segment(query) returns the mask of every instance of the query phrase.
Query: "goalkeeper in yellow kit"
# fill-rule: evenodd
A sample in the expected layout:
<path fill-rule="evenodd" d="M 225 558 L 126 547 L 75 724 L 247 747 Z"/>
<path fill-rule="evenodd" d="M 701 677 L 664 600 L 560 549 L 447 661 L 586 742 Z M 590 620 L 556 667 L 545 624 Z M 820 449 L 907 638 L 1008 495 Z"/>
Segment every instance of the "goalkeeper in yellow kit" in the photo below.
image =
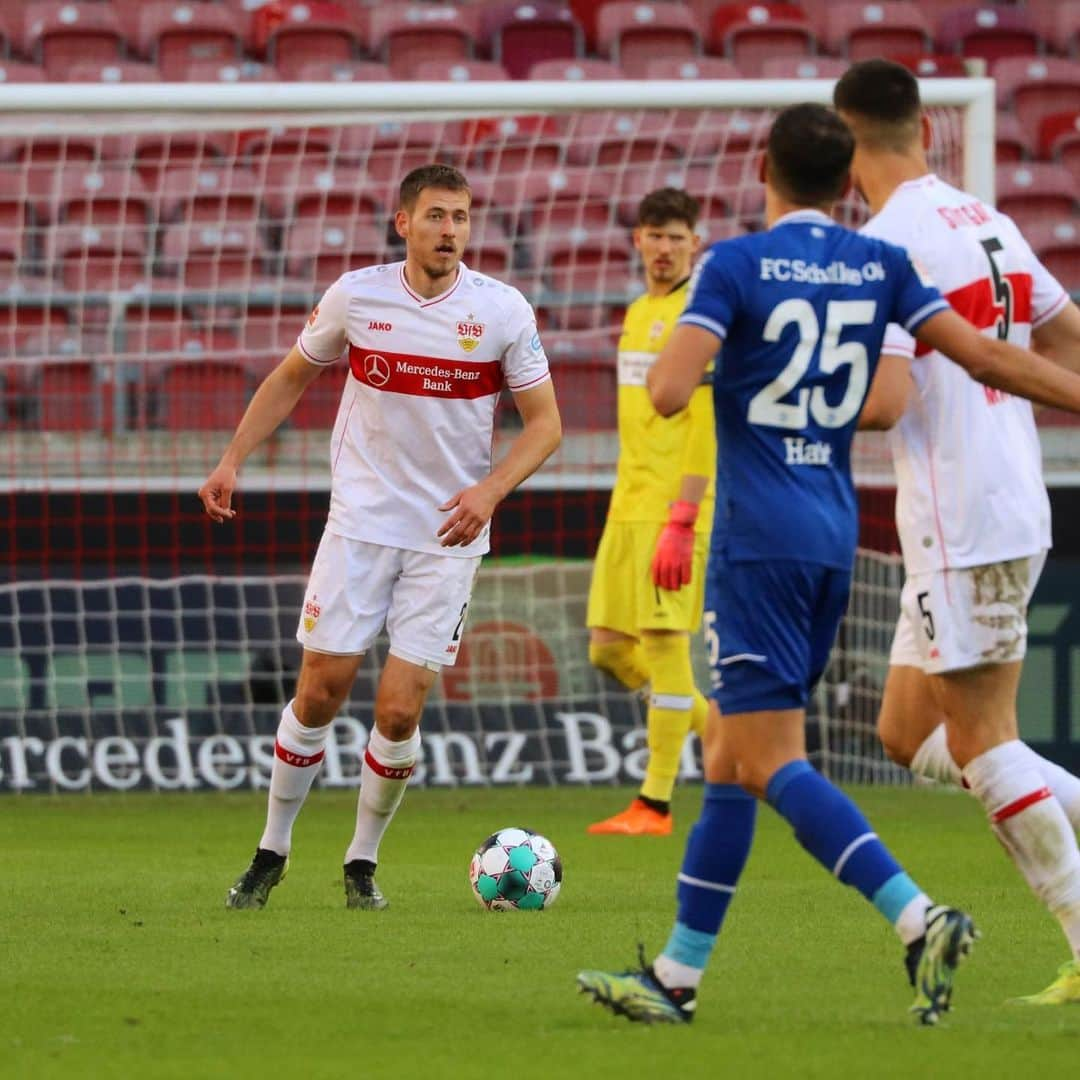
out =
<path fill-rule="evenodd" d="M 628 809 L 588 828 L 592 834 L 668 835 L 672 827 L 670 803 L 687 731 L 702 733 L 709 707 L 694 683 L 690 655 L 690 634 L 698 629 L 703 612 L 704 574 L 713 507 L 716 448 L 710 386 L 704 383 L 692 396 L 689 407 L 669 418 L 661 417 L 652 406 L 645 384 L 646 373 L 661 351 L 685 305 L 692 261 L 700 243 L 695 230 L 699 209 L 696 200 L 680 189 L 664 188 L 648 193 L 639 206 L 633 241 L 643 260 L 647 292 L 628 307 L 618 349 L 618 426 L 620 449 L 616 480 L 594 567 L 587 612 L 591 662 L 635 692 L 650 683 L 647 723 L 649 759 L 640 793 Z"/>

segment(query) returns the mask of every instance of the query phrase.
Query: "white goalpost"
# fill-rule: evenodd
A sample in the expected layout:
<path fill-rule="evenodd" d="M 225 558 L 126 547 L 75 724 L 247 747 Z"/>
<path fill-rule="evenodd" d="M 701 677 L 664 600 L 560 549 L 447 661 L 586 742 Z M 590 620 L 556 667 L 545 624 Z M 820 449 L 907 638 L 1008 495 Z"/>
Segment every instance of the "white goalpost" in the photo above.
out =
<path fill-rule="evenodd" d="M 321 377 L 281 431 L 252 458 L 240 482 L 249 524 L 234 542 L 201 521 L 194 497 L 258 381 L 288 349 L 322 290 L 345 269 L 402 257 L 390 224 L 399 179 L 419 163 L 445 159 L 461 168 L 474 188 L 474 224 L 465 264 L 519 286 L 537 310 L 566 424 L 564 446 L 494 522 L 505 555 L 482 569 L 459 666 L 445 672 L 425 717 L 424 783 L 614 783 L 638 778 L 645 762 L 641 703 L 590 669 L 583 621 L 592 549 L 616 462 L 614 356 L 621 314 L 642 286 L 628 235 L 639 198 L 658 185 L 684 186 L 703 203 L 701 231 L 709 242 L 762 227 L 762 198 L 755 168 L 772 111 L 791 103 L 832 98 L 830 80 L 282 84 L 240 81 L 230 84 L 0 84 L 0 480 L 12 524 L 0 592 L 0 792 L 244 787 L 266 783 L 274 728 L 299 658 L 293 632 L 329 485 L 328 432 L 346 372 L 343 365 Z M 896 556 L 867 550 L 859 555 L 852 607 L 807 722 L 813 760 L 841 781 L 898 781 L 876 742 L 874 723 L 902 574 Z M 993 200 L 994 94 L 990 79 L 938 79 L 920 83 L 935 122 L 934 169 L 987 200 Z M 355 785 L 373 696 L 374 661 L 365 664 L 329 751 L 323 783 Z M 855 458 L 860 485 L 888 489 L 892 474 L 879 442 L 863 440 Z M 499 409 L 496 455 L 516 430 L 512 409 Z M 687 746 L 684 776 L 700 776 L 693 746 Z M 844 219 L 857 223 L 861 210 L 851 201 Z"/>

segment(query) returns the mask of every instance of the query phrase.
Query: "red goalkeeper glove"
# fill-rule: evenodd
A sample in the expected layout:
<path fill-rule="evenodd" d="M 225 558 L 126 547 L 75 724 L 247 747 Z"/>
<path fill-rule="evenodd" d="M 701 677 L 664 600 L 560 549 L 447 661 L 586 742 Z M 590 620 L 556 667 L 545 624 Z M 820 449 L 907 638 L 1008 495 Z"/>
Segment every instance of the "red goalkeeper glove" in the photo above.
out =
<path fill-rule="evenodd" d="M 698 513 L 698 504 L 678 500 L 670 505 L 668 520 L 660 534 L 651 565 L 652 583 L 661 588 L 676 591 L 691 581 L 694 544 L 694 526 Z"/>

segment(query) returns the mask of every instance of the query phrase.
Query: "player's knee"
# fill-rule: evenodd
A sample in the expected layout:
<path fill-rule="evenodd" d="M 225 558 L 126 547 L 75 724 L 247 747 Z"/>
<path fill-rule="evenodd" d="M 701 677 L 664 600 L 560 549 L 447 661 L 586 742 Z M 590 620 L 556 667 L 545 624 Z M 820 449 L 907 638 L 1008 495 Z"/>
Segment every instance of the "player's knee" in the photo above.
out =
<path fill-rule="evenodd" d="M 343 690 L 329 681 L 320 679 L 302 679 L 297 688 L 293 706 L 293 711 L 303 726 L 320 727 L 331 722 L 335 718 L 347 692 L 347 687 Z"/>
<path fill-rule="evenodd" d="M 890 760 L 904 767 L 909 766 L 917 748 L 910 745 L 910 741 L 901 730 L 889 722 L 887 717 L 883 714 L 879 719 L 878 726 L 878 734 L 884 750 Z"/>
<path fill-rule="evenodd" d="M 420 710 L 412 703 L 403 699 L 390 697 L 376 701 L 375 724 L 379 733 L 392 742 L 402 742 L 411 737 L 418 725 Z"/>
<path fill-rule="evenodd" d="M 760 799 L 764 799 L 769 779 L 768 770 L 764 769 L 759 763 L 748 760 L 738 760 L 735 765 L 735 782 L 750 794 Z"/>

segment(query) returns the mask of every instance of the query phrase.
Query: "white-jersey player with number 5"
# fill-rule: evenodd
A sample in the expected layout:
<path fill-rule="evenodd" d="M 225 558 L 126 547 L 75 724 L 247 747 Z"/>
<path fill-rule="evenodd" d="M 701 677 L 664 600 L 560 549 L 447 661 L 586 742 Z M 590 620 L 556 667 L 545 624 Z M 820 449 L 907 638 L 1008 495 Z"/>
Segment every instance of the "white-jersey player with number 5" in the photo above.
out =
<path fill-rule="evenodd" d="M 959 367 L 917 344 L 902 328 L 892 325 L 862 421 L 865 427 L 889 427 L 897 484 L 896 520 L 907 574 L 878 727 L 889 756 L 923 776 L 968 787 L 986 808 L 992 828 L 1029 884 L 1061 924 L 1074 956 L 1046 991 L 1020 1000 L 1034 1005 L 1080 1001 L 1080 855 L 1074 830 L 1080 827 L 1080 780 L 1028 748 L 1019 738 L 1016 701 L 1027 636 L 1027 607 L 1051 544 L 1049 499 L 1042 478 L 1040 445 L 1029 401 L 981 386 Z M 1010 218 L 929 173 L 926 157 L 932 131 L 920 103 L 917 81 L 902 65 L 873 59 L 850 67 L 835 88 L 834 103 L 857 137 L 851 176 L 874 213 L 863 233 L 903 244 L 926 269 L 953 307 L 985 335 L 1032 347 L 1069 367 L 1080 367 L 1080 311 L 1036 257 Z"/>
<path fill-rule="evenodd" d="M 355 831 L 344 858 L 346 904 L 349 908 L 375 910 L 387 906 L 374 878 L 380 840 L 400 802 L 419 757 L 419 721 L 426 697 L 443 665 L 454 664 L 478 565 L 489 546 L 490 519 L 498 503 L 551 455 L 562 437 L 559 414 L 532 308 L 517 290 L 467 268 L 460 260 L 469 239 L 470 190 L 464 176 L 450 166 L 434 164 L 411 171 L 402 182 L 395 227 L 405 242 L 405 261 L 347 272 L 325 292 L 294 348 L 259 387 L 221 461 L 199 492 L 208 513 L 216 522 L 230 519 L 239 465 L 288 416 L 311 381 L 347 351 L 350 369 L 331 439 L 332 486 L 328 520 L 310 575 L 297 637 L 305 648 L 294 699 L 285 706 L 277 732 L 266 827 L 251 865 L 227 894 L 229 908 L 261 908 L 286 871 L 294 822 L 318 772 L 333 720 L 347 698 L 361 661 L 385 625 L 391 647 L 377 687 L 373 723 L 363 760 Z M 524 426 L 498 465 L 491 466 L 495 406 L 504 385 L 511 391 Z"/>

